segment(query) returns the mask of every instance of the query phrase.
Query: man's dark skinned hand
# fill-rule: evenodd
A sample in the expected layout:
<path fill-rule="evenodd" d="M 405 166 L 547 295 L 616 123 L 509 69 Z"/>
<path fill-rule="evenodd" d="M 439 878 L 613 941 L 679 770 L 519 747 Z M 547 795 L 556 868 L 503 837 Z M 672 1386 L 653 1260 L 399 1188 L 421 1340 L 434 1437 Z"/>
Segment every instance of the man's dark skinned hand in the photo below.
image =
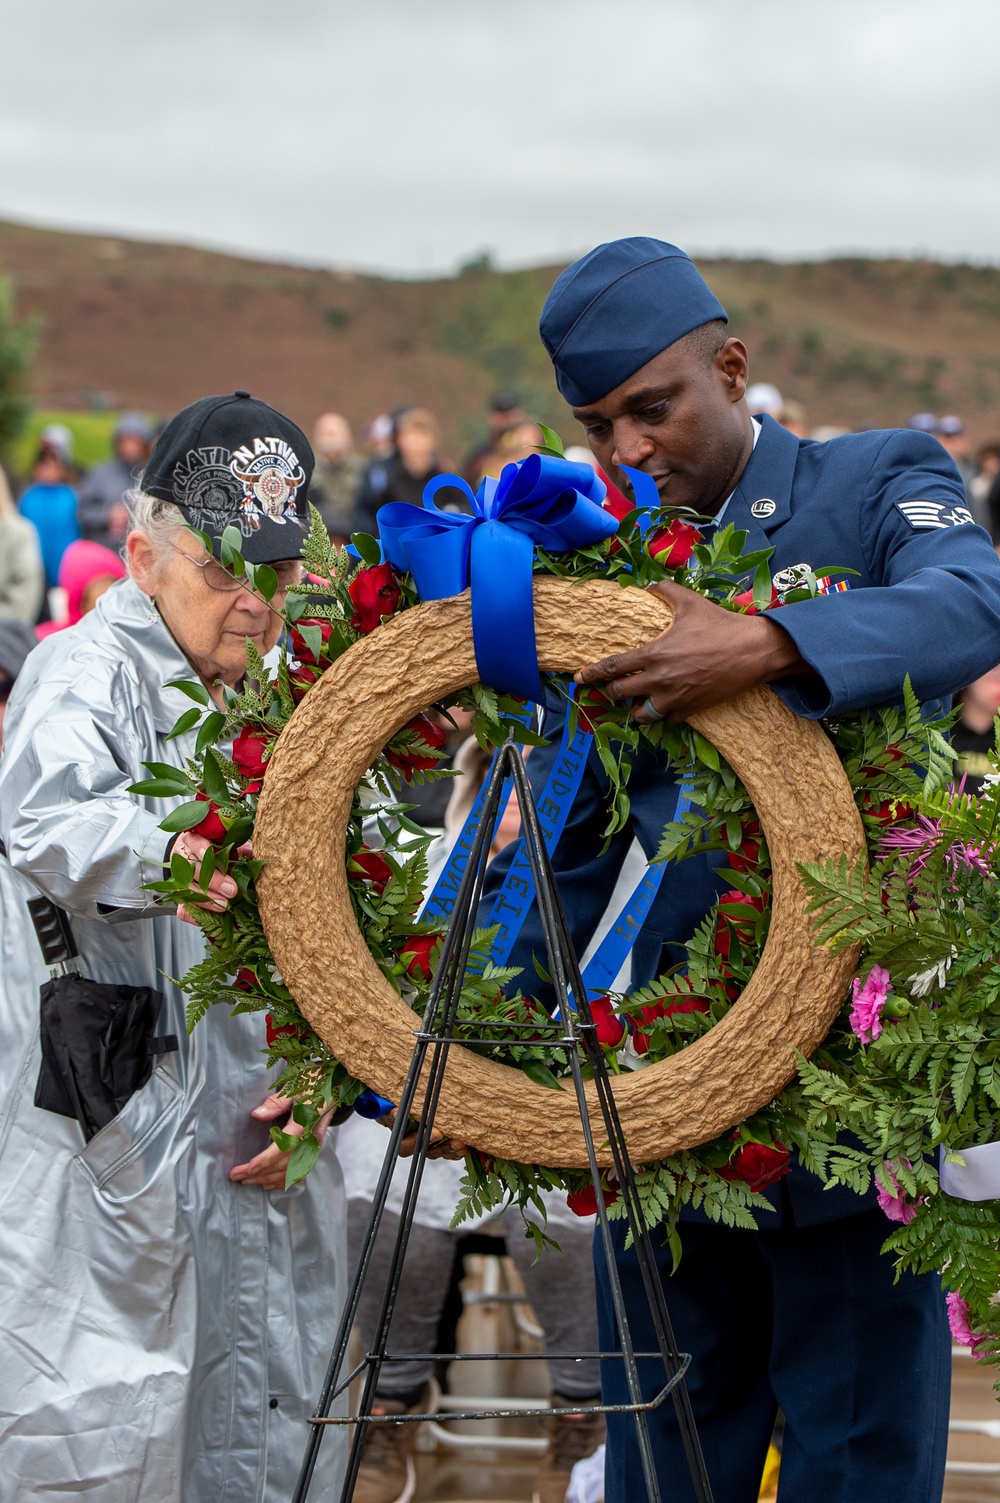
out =
<path fill-rule="evenodd" d="M 642 723 L 649 722 L 643 706 L 646 699 L 671 724 L 684 721 L 693 713 L 733 697 L 753 685 L 793 676 L 812 676 L 813 670 L 800 656 L 793 640 L 774 619 L 762 614 L 744 615 L 729 611 L 693 591 L 666 580 L 649 588 L 675 608 L 672 626 L 649 644 L 629 652 L 613 655 L 580 671 L 575 677 L 579 684 L 600 684 L 614 701 L 633 700 L 632 717 Z"/>

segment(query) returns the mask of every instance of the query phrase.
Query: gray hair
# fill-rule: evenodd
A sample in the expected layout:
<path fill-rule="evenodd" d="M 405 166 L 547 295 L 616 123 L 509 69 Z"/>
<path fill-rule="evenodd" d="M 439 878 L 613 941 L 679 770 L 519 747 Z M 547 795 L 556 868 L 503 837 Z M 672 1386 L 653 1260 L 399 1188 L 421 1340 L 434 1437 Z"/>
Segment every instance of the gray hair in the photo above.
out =
<path fill-rule="evenodd" d="M 151 495 L 136 487 L 126 492 L 124 498 L 129 517 L 127 533 L 142 532 L 149 540 L 158 563 L 164 559 L 178 532 L 188 525 L 185 515 L 175 503 Z M 127 551 L 123 543 L 122 555 L 128 567 Z"/>

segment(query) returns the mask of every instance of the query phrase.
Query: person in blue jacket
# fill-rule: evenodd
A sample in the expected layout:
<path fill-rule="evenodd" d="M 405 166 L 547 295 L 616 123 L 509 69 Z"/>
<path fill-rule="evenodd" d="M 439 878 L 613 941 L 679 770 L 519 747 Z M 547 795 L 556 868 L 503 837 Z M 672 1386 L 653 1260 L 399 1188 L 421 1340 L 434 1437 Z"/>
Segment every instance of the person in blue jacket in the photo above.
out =
<path fill-rule="evenodd" d="M 682 250 L 652 239 L 632 238 L 600 246 L 558 277 L 539 323 L 560 386 L 603 469 L 628 465 L 653 477 L 663 505 L 690 507 L 706 518 L 746 530 L 749 550 L 770 546 L 775 587 L 787 590 L 801 568 L 843 573 L 851 587 L 765 615 L 738 615 L 669 582 L 653 587 L 676 608 L 672 629 L 644 647 L 591 665 L 578 677 L 631 704 L 636 720 L 676 720 L 766 681 L 795 713 L 814 718 L 900 700 L 906 674 L 923 702 L 945 698 L 1000 659 L 1000 565 L 987 533 L 972 522 L 959 472 L 936 440 L 914 431 L 872 431 L 819 443 L 798 439 L 768 417 L 752 420 L 746 406 L 748 351 L 727 333 L 726 313 Z M 943 1297 L 936 1276 L 894 1275 L 892 1259 L 879 1253 L 890 1226 L 870 1195 L 830 1189 L 798 1166 L 767 1194 L 775 1210 L 758 1232 L 726 1228 L 688 1212 L 682 1230 L 683 1258 L 672 1278 L 670 1250 L 658 1245 L 662 1277 L 680 1348 L 694 1354 L 688 1381 L 716 1503 L 754 1503 L 777 1410 L 784 1412 L 781 1503 L 937 1503 L 943 1487 L 950 1381 L 950 1345 Z M 581 954 L 604 910 L 633 837 L 650 856 L 677 803 L 677 782 L 656 755 L 638 756 L 630 785 L 632 821 L 602 853 L 608 789 L 593 753 L 553 860 L 575 944 Z M 633 985 L 643 984 L 674 960 L 718 894 L 711 856 L 670 868 L 633 952 Z M 637 1503 L 645 1491 L 631 1417 L 608 1415 L 607 1503 Z M 664 1503 L 685 1503 L 694 1496 L 672 1406 L 666 1402 L 650 1416 Z M 637 1266 L 621 1222 L 614 1223 L 618 1261 L 634 1332 L 648 1328 L 648 1311 Z M 536 790 L 543 785 L 559 746 L 562 712 L 547 711 L 543 728 L 551 743 L 534 751 L 527 767 Z M 532 908 L 508 962 L 532 976 L 532 953 L 545 960 L 537 909 Z M 602 1350 L 614 1350 L 617 1341 L 600 1239 L 595 1240 Z M 606 1402 L 627 1403 L 623 1365 L 609 1361 L 604 1376 Z M 490 891 L 503 882 L 510 853 L 491 867 Z"/>
<path fill-rule="evenodd" d="M 47 587 L 51 589 L 57 585 L 60 562 L 68 546 L 81 537 L 77 516 L 77 494 L 66 480 L 66 471 L 62 457 L 55 447 L 43 440 L 32 473 L 32 482 L 19 497 L 19 509 L 23 517 L 34 525 L 39 537 Z"/>

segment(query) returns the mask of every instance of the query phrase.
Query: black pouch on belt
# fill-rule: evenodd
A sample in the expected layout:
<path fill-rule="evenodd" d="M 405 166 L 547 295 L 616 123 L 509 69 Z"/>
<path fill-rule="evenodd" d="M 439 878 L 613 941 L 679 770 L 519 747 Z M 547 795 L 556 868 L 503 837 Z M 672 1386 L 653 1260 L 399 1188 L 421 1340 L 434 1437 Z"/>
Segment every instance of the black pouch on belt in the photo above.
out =
<path fill-rule="evenodd" d="M 39 897 L 28 904 L 46 963 L 53 968 L 52 978 L 41 986 L 40 999 L 41 1064 L 34 1101 L 37 1107 L 76 1119 L 88 1141 L 120 1112 L 132 1095 L 148 1082 L 158 1055 L 178 1049 L 177 1036 L 156 1037 L 154 1033 L 164 995 L 151 987 L 95 982 L 68 968 L 77 955 L 67 915 L 48 899 Z"/>

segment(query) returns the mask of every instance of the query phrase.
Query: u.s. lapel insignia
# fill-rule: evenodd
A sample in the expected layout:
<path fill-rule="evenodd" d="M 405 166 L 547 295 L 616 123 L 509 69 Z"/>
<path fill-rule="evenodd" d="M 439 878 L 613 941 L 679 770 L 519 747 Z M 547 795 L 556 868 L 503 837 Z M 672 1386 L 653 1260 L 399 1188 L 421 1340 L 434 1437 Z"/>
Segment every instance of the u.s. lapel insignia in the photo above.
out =
<path fill-rule="evenodd" d="M 974 523 L 974 518 L 967 507 L 926 500 L 914 499 L 895 503 L 897 508 L 913 530 L 937 529 Z"/>
<path fill-rule="evenodd" d="M 777 504 L 772 498 L 758 498 L 751 504 L 750 509 L 751 515 L 757 519 L 763 519 L 772 516 L 777 508 Z"/>

